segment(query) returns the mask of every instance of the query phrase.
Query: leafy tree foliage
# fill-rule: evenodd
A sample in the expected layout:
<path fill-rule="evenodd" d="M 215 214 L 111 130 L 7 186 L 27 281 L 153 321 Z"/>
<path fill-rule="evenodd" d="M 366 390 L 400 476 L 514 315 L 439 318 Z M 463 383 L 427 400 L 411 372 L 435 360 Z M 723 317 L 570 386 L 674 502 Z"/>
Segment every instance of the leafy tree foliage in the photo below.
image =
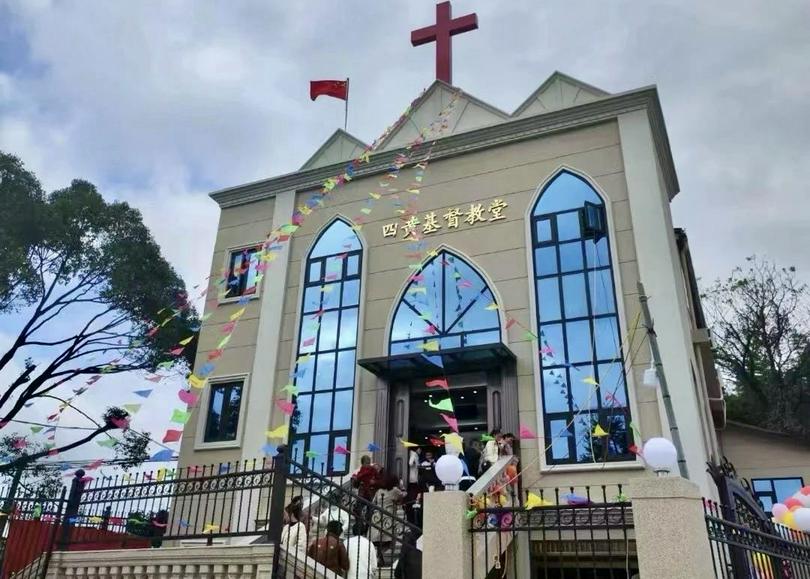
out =
<path fill-rule="evenodd" d="M 807 285 L 799 281 L 794 267 L 782 268 L 760 258 L 750 256 L 745 267 L 736 267 L 727 279 L 716 281 L 703 295 L 705 308 L 711 323 L 716 359 L 727 381 L 728 418 L 810 440 L 810 330 Z"/>
<path fill-rule="evenodd" d="M 143 370 L 153 371 L 161 364 L 189 365 L 195 354 L 196 340 L 175 356 L 168 352 L 198 324 L 196 313 L 188 302 L 184 284 L 162 255 L 137 210 L 122 202 L 107 202 L 90 182 L 75 180 L 67 187 L 46 195 L 35 176 L 16 157 L 0 152 L 0 251 L 0 317 L 16 318 L 20 328 L 6 352 L 0 352 L 0 370 L 25 357 L 23 369 L 8 383 L 0 385 L 0 422 L 6 423 L 14 419 L 28 403 L 51 397 L 59 386 L 101 373 L 113 374 Z M 85 437 L 55 450 L 62 451 L 79 446 L 116 427 L 125 411 L 109 408 L 101 423 Z M 143 442 L 132 432 L 121 443 L 132 451 L 131 458 L 145 455 Z M 157 332 L 152 327 L 152 320 L 167 320 Z M 0 467 L 0 471 L 17 468 L 13 462 Z M 38 453 L 28 454 L 28 461 Z"/>

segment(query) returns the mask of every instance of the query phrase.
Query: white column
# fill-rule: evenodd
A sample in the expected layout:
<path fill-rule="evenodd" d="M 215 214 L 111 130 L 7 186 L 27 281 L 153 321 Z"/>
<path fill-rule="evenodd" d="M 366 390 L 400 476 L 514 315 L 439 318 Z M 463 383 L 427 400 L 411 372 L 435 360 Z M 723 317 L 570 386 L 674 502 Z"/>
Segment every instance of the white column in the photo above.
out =
<path fill-rule="evenodd" d="M 704 495 L 711 496 L 711 483 L 706 473 L 707 453 L 702 435 L 701 414 L 691 374 L 691 359 L 693 355 L 690 324 L 687 316 L 685 291 L 681 275 L 668 198 L 660 178 L 654 144 L 646 110 L 641 110 L 619 115 L 618 121 L 640 278 L 650 299 L 649 304 L 658 337 L 663 365 L 672 398 L 673 409 L 683 446 L 690 479 L 699 485 Z M 668 436 L 668 426 L 663 416 L 663 435 Z"/>
<path fill-rule="evenodd" d="M 262 458 L 263 454 L 262 448 L 266 442 L 265 432 L 267 429 L 274 397 L 273 391 L 277 365 L 278 345 L 280 341 L 287 274 L 289 261 L 290 243 L 284 243 L 275 260 L 271 262 L 262 280 L 259 324 L 249 390 L 243 404 L 246 404 L 244 435 L 242 443 L 242 459 Z M 274 205 L 273 230 L 291 221 L 295 202 L 295 191 L 289 191 L 276 195 Z"/>

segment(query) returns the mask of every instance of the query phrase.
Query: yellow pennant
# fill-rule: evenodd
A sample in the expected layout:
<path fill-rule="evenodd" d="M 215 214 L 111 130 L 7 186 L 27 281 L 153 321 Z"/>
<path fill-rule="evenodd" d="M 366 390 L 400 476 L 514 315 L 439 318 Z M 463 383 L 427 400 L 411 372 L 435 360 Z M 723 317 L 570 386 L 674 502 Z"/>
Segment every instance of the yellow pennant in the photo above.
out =
<path fill-rule="evenodd" d="M 592 433 L 593 438 L 594 437 L 603 437 L 608 436 L 608 432 L 607 432 L 602 428 L 600 424 L 597 424 L 594 429 Z"/>
<path fill-rule="evenodd" d="M 592 377 L 588 376 L 583 379 L 582 380 L 583 383 L 589 384 L 594 386 L 598 386 L 599 385 L 597 381 Z"/>
<path fill-rule="evenodd" d="M 194 338 L 193 334 L 192 336 L 178 342 L 178 344 L 184 346 L 189 344 Z"/>
<path fill-rule="evenodd" d="M 401 439 L 400 440 L 400 441 L 403 445 L 406 448 L 410 448 L 417 447 L 420 445 Z"/>
<path fill-rule="evenodd" d="M 282 425 L 274 429 L 266 431 L 266 437 L 269 439 L 284 439 L 287 435 L 289 430 L 287 425 Z"/>
<path fill-rule="evenodd" d="M 420 346 L 422 350 L 427 351 L 439 351 L 439 343 L 436 339 L 432 341 L 426 342 Z"/>
<path fill-rule="evenodd" d="M 486 306 L 485 309 L 491 311 L 497 310 L 498 309 L 498 305 L 494 302 L 492 302 L 492 303 Z"/>
<path fill-rule="evenodd" d="M 525 509 L 530 510 L 538 507 L 551 506 L 555 505 L 552 502 L 548 501 L 533 493 L 529 492 L 527 500 L 525 504 Z"/>
<path fill-rule="evenodd" d="M 206 380 L 198 377 L 194 374 L 190 374 L 187 380 L 190 386 L 194 388 L 201 389 L 204 387 Z"/>
<path fill-rule="evenodd" d="M 204 527 L 202 532 L 205 534 L 212 533 L 219 530 L 220 526 L 212 523 L 205 523 Z"/>
<path fill-rule="evenodd" d="M 245 312 L 246 308 L 244 307 L 235 312 L 229 317 L 230 321 L 234 321 L 241 317 Z"/>

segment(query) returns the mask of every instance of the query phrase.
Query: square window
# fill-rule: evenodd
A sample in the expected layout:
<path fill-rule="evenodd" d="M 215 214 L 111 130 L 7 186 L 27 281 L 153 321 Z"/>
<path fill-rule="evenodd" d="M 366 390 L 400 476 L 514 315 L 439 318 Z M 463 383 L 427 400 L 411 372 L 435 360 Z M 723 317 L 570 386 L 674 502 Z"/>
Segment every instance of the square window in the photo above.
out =
<path fill-rule="evenodd" d="M 540 219 L 536 221 L 535 227 L 537 242 L 541 244 L 553 241 L 553 235 L 551 221 L 550 219 Z"/>
<path fill-rule="evenodd" d="M 334 439 L 334 443 L 332 447 L 332 473 L 344 473 L 347 469 L 347 455 L 343 453 L 338 453 L 334 452 L 335 447 L 339 445 L 348 450 L 348 436 L 336 436 Z"/>
<path fill-rule="evenodd" d="M 566 243 L 559 245 L 560 253 L 560 268 L 561 272 L 579 271 L 583 269 L 582 242 L 578 241 Z"/>
<path fill-rule="evenodd" d="M 322 263 L 321 261 L 314 261 L 310 263 L 308 277 L 308 282 L 315 282 L 320 281 L 321 277 Z"/>
<path fill-rule="evenodd" d="M 580 210 L 557 214 L 556 220 L 558 239 L 560 242 L 570 240 L 582 238 L 580 219 Z"/>
<path fill-rule="evenodd" d="M 568 362 L 574 364 L 584 362 L 589 362 L 592 360 L 591 337 L 590 329 L 588 320 L 566 323 L 566 340 L 568 352 Z"/>
<path fill-rule="evenodd" d="M 538 306 L 540 321 L 543 322 L 559 320 L 561 316 L 560 303 L 559 282 L 557 277 L 545 278 L 537 280 Z"/>
<path fill-rule="evenodd" d="M 358 275 L 359 271 L 360 256 L 357 254 L 349 255 L 346 259 L 346 276 L 353 276 Z"/>
<path fill-rule="evenodd" d="M 583 274 L 573 274 L 562 277 L 565 317 L 568 319 L 588 316 L 588 307 L 586 295 L 585 279 Z"/>
<path fill-rule="evenodd" d="M 251 294 L 256 292 L 257 280 L 257 268 L 259 261 L 259 247 L 254 247 L 232 251 L 229 258 L 227 288 L 225 294 L 225 298 L 232 298 Z"/>
<path fill-rule="evenodd" d="M 535 276 L 541 276 L 555 274 L 558 272 L 557 259 L 557 253 L 555 247 L 551 246 L 547 247 L 542 247 L 535 249 L 534 253 L 535 259 Z"/>
<path fill-rule="evenodd" d="M 204 442 L 222 442 L 236 440 L 243 383 L 239 381 L 237 382 L 217 383 L 210 386 L 208 405 L 206 419 Z"/>

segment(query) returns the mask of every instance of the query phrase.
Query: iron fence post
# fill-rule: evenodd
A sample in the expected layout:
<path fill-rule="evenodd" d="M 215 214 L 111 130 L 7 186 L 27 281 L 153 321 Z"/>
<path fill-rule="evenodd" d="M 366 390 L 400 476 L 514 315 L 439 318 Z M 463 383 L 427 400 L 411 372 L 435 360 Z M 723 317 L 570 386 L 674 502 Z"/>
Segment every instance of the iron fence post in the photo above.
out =
<path fill-rule="evenodd" d="M 280 555 L 281 535 L 283 528 L 284 511 L 286 494 L 286 488 L 289 465 L 287 458 L 287 450 L 285 445 L 280 445 L 277 450 L 277 454 L 273 459 L 273 473 L 267 534 L 269 543 L 274 546 L 273 557 L 273 577 L 279 576 L 280 566 Z"/>
<path fill-rule="evenodd" d="M 86 472 L 82 469 L 78 469 L 75 473 L 70 488 L 64 511 L 64 516 L 62 524 L 62 531 L 61 538 L 59 543 L 60 549 L 65 549 L 69 542 L 70 530 L 79 514 L 81 499 L 85 484 L 83 478 Z"/>
<path fill-rule="evenodd" d="M 49 536 L 48 542 L 46 546 L 46 550 L 43 556 L 42 566 L 39 575 L 39 579 L 44 579 L 46 578 L 53 550 L 55 545 L 59 527 L 63 522 L 62 516 L 65 509 L 65 500 L 66 490 L 63 486 L 58 503 L 57 511 L 54 515 L 54 525 Z"/>

